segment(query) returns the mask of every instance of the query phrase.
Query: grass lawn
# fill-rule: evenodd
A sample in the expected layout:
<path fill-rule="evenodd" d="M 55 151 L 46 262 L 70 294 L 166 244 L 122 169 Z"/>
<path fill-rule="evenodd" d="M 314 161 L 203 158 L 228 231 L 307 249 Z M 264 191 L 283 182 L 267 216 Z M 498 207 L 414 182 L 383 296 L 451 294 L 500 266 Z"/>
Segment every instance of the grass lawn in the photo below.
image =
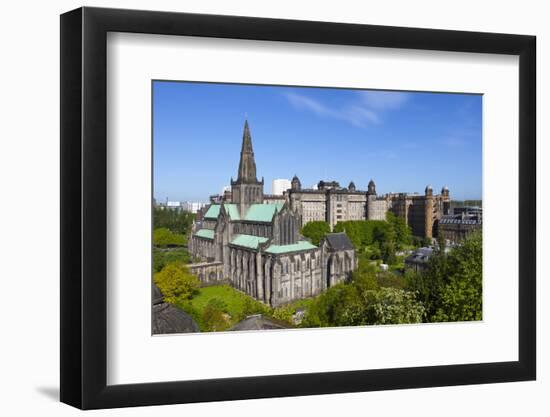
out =
<path fill-rule="evenodd" d="M 223 300 L 227 306 L 226 312 L 233 317 L 238 316 L 243 310 L 246 298 L 251 298 L 246 295 L 234 289 L 228 285 L 224 285 L 220 286 L 212 286 L 200 288 L 197 295 L 195 295 L 187 302 L 195 308 L 201 311 L 203 310 L 211 299 L 216 298 Z"/>
<path fill-rule="evenodd" d="M 204 312 L 208 304 L 213 300 L 221 300 L 224 304 L 224 311 L 227 315 L 227 324 L 226 328 L 230 328 L 247 316 L 261 312 L 268 315 L 272 314 L 270 308 L 241 292 L 227 285 L 221 285 L 219 286 L 211 286 L 200 288 L 194 296 L 190 299 L 177 302 L 178 307 L 179 307 L 191 315 L 199 325 L 201 331 L 209 331 L 208 326 L 204 319 Z"/>

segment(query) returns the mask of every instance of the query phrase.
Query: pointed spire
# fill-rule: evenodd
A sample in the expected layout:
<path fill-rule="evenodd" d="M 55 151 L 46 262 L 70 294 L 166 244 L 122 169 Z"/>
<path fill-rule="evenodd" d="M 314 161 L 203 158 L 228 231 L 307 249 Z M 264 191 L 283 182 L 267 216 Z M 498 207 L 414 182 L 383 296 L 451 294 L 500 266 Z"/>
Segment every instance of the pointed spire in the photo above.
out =
<path fill-rule="evenodd" d="M 256 167 L 254 159 L 254 154 L 252 144 L 252 140 L 248 123 L 248 120 L 245 120 L 240 158 L 238 177 L 237 181 L 242 182 L 257 182 L 256 171 Z"/>

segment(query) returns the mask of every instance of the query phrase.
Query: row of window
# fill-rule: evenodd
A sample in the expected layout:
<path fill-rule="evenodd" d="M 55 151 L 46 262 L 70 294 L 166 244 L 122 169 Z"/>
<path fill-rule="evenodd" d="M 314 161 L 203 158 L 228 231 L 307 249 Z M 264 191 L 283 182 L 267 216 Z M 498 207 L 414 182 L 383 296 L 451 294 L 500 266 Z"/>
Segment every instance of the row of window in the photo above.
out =
<path fill-rule="evenodd" d="M 278 298 L 284 298 L 286 299 L 290 297 L 290 287 L 287 285 L 283 284 L 279 290 L 280 291 L 277 291 Z M 306 281 L 304 284 L 304 294 L 308 296 L 311 290 L 309 284 L 310 283 Z M 298 294 L 301 295 L 301 289 L 300 285 L 296 283 L 294 287 L 294 294 Z M 320 288 L 321 282 L 319 278 L 315 280 L 315 282 L 316 288 Z"/>

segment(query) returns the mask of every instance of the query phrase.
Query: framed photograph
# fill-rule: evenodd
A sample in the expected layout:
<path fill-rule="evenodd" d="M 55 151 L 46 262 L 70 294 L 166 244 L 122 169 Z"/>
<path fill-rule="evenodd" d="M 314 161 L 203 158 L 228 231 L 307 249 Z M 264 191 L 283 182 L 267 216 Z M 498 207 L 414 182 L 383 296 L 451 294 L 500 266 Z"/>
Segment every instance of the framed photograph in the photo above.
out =
<path fill-rule="evenodd" d="M 536 254 L 535 37 L 531 36 L 226 16 L 93 8 L 81 8 L 61 15 L 61 401 L 83 409 L 182 403 L 533 380 L 536 376 Z"/>

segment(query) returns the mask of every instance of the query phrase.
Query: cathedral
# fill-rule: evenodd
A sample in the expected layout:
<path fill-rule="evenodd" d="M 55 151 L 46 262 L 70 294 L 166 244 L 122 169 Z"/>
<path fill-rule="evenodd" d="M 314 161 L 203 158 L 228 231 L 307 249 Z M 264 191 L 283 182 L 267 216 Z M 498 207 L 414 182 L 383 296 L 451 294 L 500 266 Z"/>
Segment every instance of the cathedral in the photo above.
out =
<path fill-rule="evenodd" d="M 271 199 L 264 195 L 264 179 L 258 181 L 249 124 L 245 121 L 237 180 L 231 179 L 231 197 L 212 204 L 207 208 L 201 221 L 195 224 L 190 241 L 190 251 L 200 262 L 189 265 L 191 271 L 195 273 L 204 285 L 227 282 L 234 287 L 271 306 L 276 306 L 300 299 L 315 296 L 335 284 L 348 280 L 357 263 L 354 247 L 345 233 L 330 233 L 316 246 L 299 234 L 303 223 L 302 212 L 287 200 Z"/>

